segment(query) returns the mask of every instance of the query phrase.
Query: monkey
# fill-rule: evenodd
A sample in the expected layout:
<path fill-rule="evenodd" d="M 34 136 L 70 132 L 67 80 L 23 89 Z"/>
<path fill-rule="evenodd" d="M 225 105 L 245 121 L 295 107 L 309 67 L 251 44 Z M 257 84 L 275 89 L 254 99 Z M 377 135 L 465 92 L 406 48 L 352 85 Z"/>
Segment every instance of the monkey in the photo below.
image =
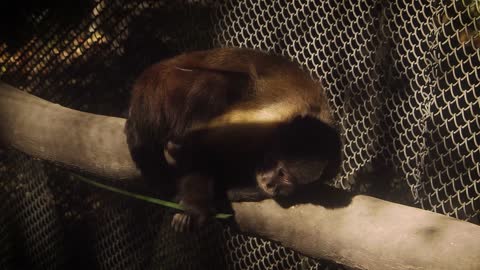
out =
<path fill-rule="evenodd" d="M 146 180 L 161 187 L 167 196 L 176 197 L 186 212 L 173 215 L 172 226 L 177 231 L 189 230 L 193 224 L 202 225 L 215 211 L 216 200 L 241 201 L 258 201 L 269 198 L 287 198 L 309 184 L 330 179 L 336 175 L 341 161 L 341 141 L 322 86 L 302 70 L 299 65 L 285 58 L 256 50 L 237 48 L 221 48 L 185 53 L 159 62 L 147 68 L 134 83 L 128 117 L 125 127 L 127 142 L 132 158 Z"/>

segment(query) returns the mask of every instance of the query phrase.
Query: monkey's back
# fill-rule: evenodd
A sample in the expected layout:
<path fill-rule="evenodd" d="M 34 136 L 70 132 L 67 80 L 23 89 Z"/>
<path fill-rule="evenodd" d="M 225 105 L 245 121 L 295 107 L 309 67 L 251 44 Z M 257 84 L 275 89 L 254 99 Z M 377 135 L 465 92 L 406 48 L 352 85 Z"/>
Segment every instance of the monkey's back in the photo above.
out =
<path fill-rule="evenodd" d="M 132 157 L 144 175 L 156 177 L 159 171 L 167 172 L 171 170 L 166 163 L 163 153 L 165 145 L 168 141 L 181 141 L 185 135 L 193 130 L 204 129 L 217 129 L 222 127 L 243 126 L 241 134 L 257 134 L 246 138 L 261 141 L 257 135 L 278 123 L 290 120 L 297 115 L 313 115 L 330 125 L 332 121 L 322 87 L 301 70 L 299 66 L 284 58 L 246 49 L 229 48 L 186 53 L 160 62 L 146 69 L 134 84 L 128 120 L 126 126 L 127 137 Z M 220 147 L 226 149 L 226 141 L 217 136 Z M 259 129 L 253 128 L 247 129 L 248 125 L 264 126 Z M 247 149 L 249 140 L 243 140 Z M 253 143 L 257 148 L 258 143 Z M 209 134 L 220 134 L 214 132 Z"/>

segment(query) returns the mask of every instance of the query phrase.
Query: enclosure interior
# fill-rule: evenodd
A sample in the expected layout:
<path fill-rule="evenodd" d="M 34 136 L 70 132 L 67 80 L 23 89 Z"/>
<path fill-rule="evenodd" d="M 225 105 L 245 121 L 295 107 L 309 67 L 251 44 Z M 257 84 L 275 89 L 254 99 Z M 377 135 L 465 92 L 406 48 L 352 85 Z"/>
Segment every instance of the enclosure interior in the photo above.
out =
<path fill-rule="evenodd" d="M 284 56 L 297 62 L 315 79 L 324 85 L 344 142 L 344 161 L 339 175 L 332 184 L 338 187 L 478 223 L 480 210 L 480 94 L 479 90 L 480 2 L 475 0 L 411 1 L 403 0 L 381 1 L 251 1 L 137 0 L 51 1 L 44 8 L 32 1 L 11 1 L 2 8 L 0 19 L 0 68 L 1 80 L 32 94 L 67 107 L 98 114 L 125 117 L 132 83 L 141 70 L 155 62 L 185 51 L 227 46 L 252 48 Z M 197 232 L 183 235 L 175 234 L 169 225 L 173 211 L 97 189 L 77 180 L 66 170 L 10 150 L 0 150 L 0 269 L 340 269 L 344 267 L 308 258 L 267 240 L 244 235 L 223 223 L 215 222 Z"/>

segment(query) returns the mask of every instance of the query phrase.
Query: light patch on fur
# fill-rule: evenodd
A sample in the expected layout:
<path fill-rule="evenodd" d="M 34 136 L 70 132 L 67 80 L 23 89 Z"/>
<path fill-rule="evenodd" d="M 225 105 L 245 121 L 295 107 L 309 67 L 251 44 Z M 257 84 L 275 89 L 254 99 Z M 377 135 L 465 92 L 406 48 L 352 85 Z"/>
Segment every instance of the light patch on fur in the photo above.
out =
<path fill-rule="evenodd" d="M 298 106 L 295 106 L 290 103 L 275 103 L 259 109 L 247 109 L 233 110 L 224 114 L 220 117 L 212 120 L 208 125 L 210 127 L 215 127 L 224 126 L 230 124 L 235 124 L 270 123 L 274 123 L 281 122 L 287 120 L 293 116 L 298 114 Z"/>

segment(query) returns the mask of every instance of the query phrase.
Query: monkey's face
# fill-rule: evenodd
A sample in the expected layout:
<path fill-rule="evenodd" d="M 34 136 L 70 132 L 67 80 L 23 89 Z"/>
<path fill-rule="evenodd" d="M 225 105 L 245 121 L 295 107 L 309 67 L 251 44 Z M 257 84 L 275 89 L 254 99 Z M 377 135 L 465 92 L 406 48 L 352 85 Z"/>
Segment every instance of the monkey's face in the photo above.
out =
<path fill-rule="evenodd" d="M 305 159 L 296 158 L 294 159 L 276 159 L 267 158 L 263 165 L 256 170 L 256 180 L 259 187 L 270 197 L 285 197 L 291 195 L 295 190 L 298 185 L 307 184 L 316 181 L 321 177 L 328 162 L 320 158 L 316 159 L 311 158 Z"/>
<path fill-rule="evenodd" d="M 266 148 L 263 161 L 256 169 L 256 179 L 259 187 L 267 194 L 272 197 L 283 196 L 287 196 L 293 193 L 297 186 L 307 184 L 320 180 L 327 180 L 335 175 L 339 165 L 341 145 L 339 134 L 335 129 L 317 119 L 310 117 L 304 117 L 300 116 L 280 126 L 277 133 L 274 134 Z"/>
<path fill-rule="evenodd" d="M 293 193 L 295 186 L 296 179 L 292 176 L 282 162 L 278 161 L 274 166 L 270 167 L 263 168 L 257 169 L 256 176 L 257 183 L 260 188 L 270 197 L 287 196 Z"/>

